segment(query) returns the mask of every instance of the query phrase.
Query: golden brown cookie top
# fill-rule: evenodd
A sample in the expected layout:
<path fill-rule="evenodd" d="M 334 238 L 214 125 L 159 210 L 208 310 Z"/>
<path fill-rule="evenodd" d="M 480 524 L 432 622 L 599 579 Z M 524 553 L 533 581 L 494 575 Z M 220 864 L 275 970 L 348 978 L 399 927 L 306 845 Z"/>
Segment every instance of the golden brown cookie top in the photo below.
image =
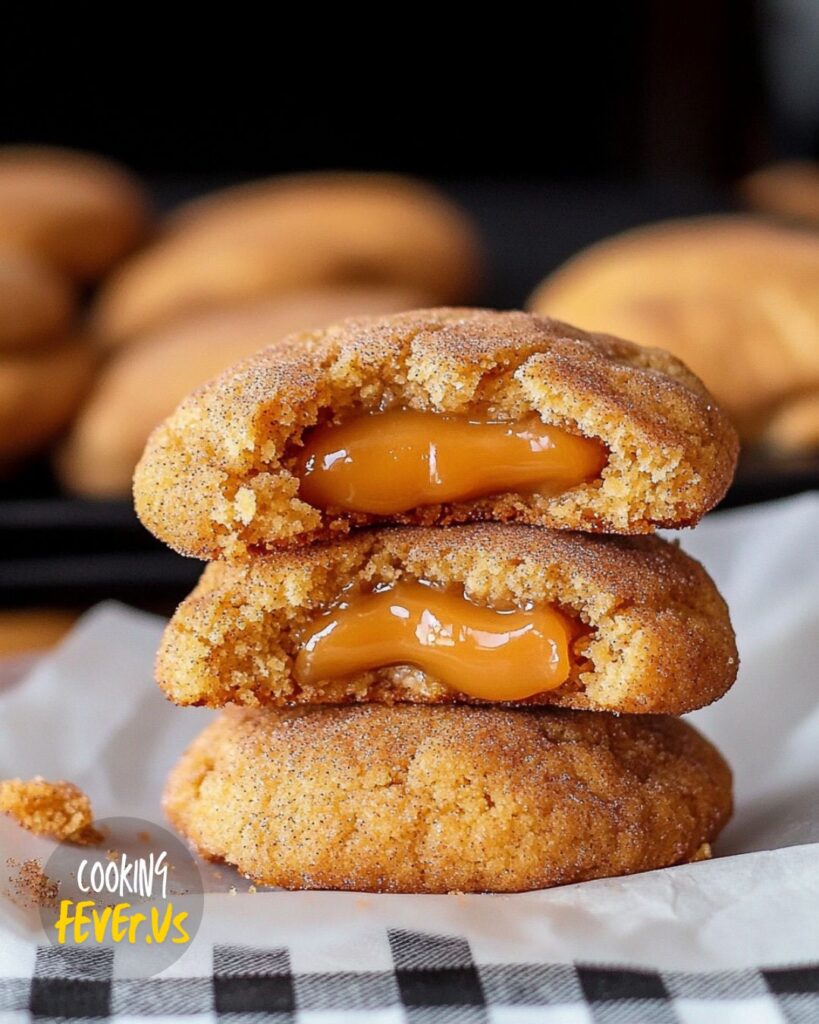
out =
<path fill-rule="evenodd" d="M 241 565 L 210 563 L 194 591 L 178 608 L 164 634 L 156 665 L 157 681 L 175 703 L 220 706 L 228 702 L 268 706 L 302 703 L 390 702 L 457 703 L 473 699 L 411 663 L 411 655 L 338 678 L 297 682 L 293 668 L 311 624 L 343 595 L 407 580 L 420 580 L 463 594 L 470 602 L 487 607 L 556 607 L 588 630 L 581 657 L 563 684 L 518 701 L 628 712 L 681 714 L 722 697 L 736 677 L 739 656 L 726 605 L 703 567 L 675 545 L 654 537 L 597 536 L 516 525 L 487 523 L 443 528 L 396 528 L 359 531 L 333 543 L 277 552 Z M 506 662 L 499 662 L 498 672 L 507 673 Z"/>
<path fill-rule="evenodd" d="M 601 478 L 554 497 L 512 495 L 422 508 L 390 521 L 444 523 L 475 519 L 517 520 L 554 527 L 630 533 L 693 523 L 722 497 L 733 473 L 737 450 L 736 434 L 699 380 L 671 355 L 526 313 L 468 309 L 432 309 L 371 318 L 353 318 L 327 330 L 294 335 L 232 368 L 187 398 L 150 439 L 135 476 L 136 508 L 145 525 L 173 547 L 196 556 L 242 558 L 248 553 L 333 535 L 376 519 L 325 515 L 299 498 L 292 463 L 305 431 L 320 422 L 390 405 L 430 412 L 458 414 L 488 407 L 501 419 L 517 419 L 536 410 L 543 422 L 602 441 L 610 454 Z"/>
<path fill-rule="evenodd" d="M 609 750 L 639 778 L 650 778 L 660 767 L 660 751 L 687 762 L 706 758 L 725 793 L 730 793 L 730 770 L 713 746 L 685 723 L 668 716 L 636 716 L 539 708 L 520 709 L 475 707 L 433 708 L 424 706 L 367 704 L 357 708 L 325 707 L 290 708 L 264 711 L 234 708 L 224 711 L 212 731 L 217 741 L 209 750 L 213 763 L 232 746 L 253 759 L 263 750 L 277 757 L 277 745 L 308 762 L 321 750 L 324 761 L 335 765 L 338 770 L 384 766 L 403 772 L 433 736 L 436 744 L 469 752 L 470 759 L 480 760 L 493 770 L 502 767 L 523 791 L 536 783 L 529 772 L 535 748 L 556 750 L 565 743 Z"/>
<path fill-rule="evenodd" d="M 230 711 L 220 716 L 195 740 L 169 778 L 163 805 L 170 819 L 205 857 L 227 861 L 258 882 L 291 888 L 418 892 L 481 891 L 513 892 L 657 868 L 701 858 L 731 814 L 731 772 L 717 751 L 688 724 L 672 719 L 540 710 L 470 709 L 369 705 L 357 708 L 312 708 L 274 712 Z"/>
<path fill-rule="evenodd" d="M 535 528 L 519 524 L 477 523 L 445 528 L 427 527 L 402 527 L 361 530 L 333 542 L 277 551 L 242 564 L 218 562 L 207 567 L 202 581 L 243 581 L 243 585 L 258 586 L 270 594 L 276 588 L 288 589 L 290 603 L 321 604 L 321 596 L 309 586 L 299 593 L 299 582 L 309 577 L 313 585 L 338 586 L 345 575 L 365 565 L 398 567 L 420 578 L 430 577 L 439 582 L 464 581 L 473 597 L 497 600 L 512 597 L 523 602 L 555 597 L 550 585 L 570 587 L 573 599 L 611 614 L 616 608 L 641 604 L 659 613 L 677 603 L 691 605 L 698 602 L 706 590 L 711 598 L 717 593 L 703 566 L 675 544 L 654 536 L 610 536 Z M 569 599 L 565 588 L 561 598 Z"/>

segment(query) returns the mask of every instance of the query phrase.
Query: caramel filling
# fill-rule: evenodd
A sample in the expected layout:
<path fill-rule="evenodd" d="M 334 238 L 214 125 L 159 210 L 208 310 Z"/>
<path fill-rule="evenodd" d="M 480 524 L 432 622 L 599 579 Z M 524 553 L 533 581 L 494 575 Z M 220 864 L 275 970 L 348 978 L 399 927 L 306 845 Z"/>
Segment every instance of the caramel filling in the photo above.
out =
<path fill-rule="evenodd" d="M 296 467 L 301 499 L 318 508 L 379 515 L 399 514 L 419 506 L 468 500 L 508 492 L 525 492 L 553 496 L 599 476 L 607 461 L 607 451 L 599 441 L 575 435 L 556 427 L 544 425 L 535 413 L 515 422 L 404 410 L 360 414 L 345 422 L 318 427 L 308 433 Z"/>
<path fill-rule="evenodd" d="M 415 666 L 457 692 L 488 701 L 516 701 L 556 688 L 568 679 L 573 663 L 572 644 L 579 631 L 579 624 L 549 605 L 507 609 L 479 606 L 468 600 L 460 590 L 440 589 L 421 582 L 405 580 L 367 592 L 358 591 L 333 606 L 307 627 L 293 668 L 297 683 L 308 685 L 396 664 Z"/>

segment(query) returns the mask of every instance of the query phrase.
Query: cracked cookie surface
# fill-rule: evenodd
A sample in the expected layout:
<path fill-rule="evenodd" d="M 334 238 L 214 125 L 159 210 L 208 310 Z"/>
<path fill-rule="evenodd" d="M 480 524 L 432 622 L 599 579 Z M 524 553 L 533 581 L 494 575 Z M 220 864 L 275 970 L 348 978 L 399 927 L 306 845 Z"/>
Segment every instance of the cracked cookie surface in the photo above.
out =
<path fill-rule="evenodd" d="M 278 711 L 228 710 L 204 730 L 171 773 L 163 801 L 169 821 L 207 858 L 226 861 L 257 882 L 294 889 L 337 889 L 390 892 L 516 892 L 648 870 L 701 859 L 731 813 L 731 772 L 717 751 L 689 725 L 673 718 L 559 711 L 369 705 L 361 708 L 313 708 Z"/>
<path fill-rule="evenodd" d="M 197 587 L 179 607 L 164 634 L 156 665 L 156 677 L 167 696 L 177 704 L 219 706 L 228 703 L 271 706 L 299 703 L 415 702 L 458 703 L 470 700 L 412 664 L 396 664 L 299 687 L 292 669 L 307 625 L 347 587 L 388 585 L 402 579 L 426 580 L 443 587 L 457 586 L 470 600 L 482 605 L 556 605 L 590 630 L 583 644 L 583 660 L 564 684 L 524 701 L 611 711 L 680 714 L 708 704 L 722 696 L 737 677 L 738 656 L 727 607 L 704 568 L 675 545 L 655 537 L 597 536 L 503 524 L 473 524 L 443 528 L 369 529 L 330 544 L 279 552 L 241 566 L 216 561 L 207 567 Z"/>
<path fill-rule="evenodd" d="M 737 434 L 699 380 L 671 355 L 525 313 L 467 309 L 433 309 L 372 318 L 353 318 L 327 330 L 294 335 L 235 366 L 187 398 L 152 435 L 136 471 L 134 493 L 138 515 L 150 530 L 179 552 L 199 557 L 242 560 L 264 551 L 331 538 L 376 521 L 437 525 L 476 520 L 519 522 L 555 528 L 630 534 L 693 524 L 720 500 L 732 479 L 737 453 Z M 601 476 L 556 495 L 513 492 L 438 505 L 426 505 L 390 516 L 322 511 L 301 499 L 295 464 L 303 437 L 314 426 L 387 406 L 458 415 L 489 408 L 498 419 L 516 421 L 536 411 L 542 422 L 602 442 L 609 454 Z"/>

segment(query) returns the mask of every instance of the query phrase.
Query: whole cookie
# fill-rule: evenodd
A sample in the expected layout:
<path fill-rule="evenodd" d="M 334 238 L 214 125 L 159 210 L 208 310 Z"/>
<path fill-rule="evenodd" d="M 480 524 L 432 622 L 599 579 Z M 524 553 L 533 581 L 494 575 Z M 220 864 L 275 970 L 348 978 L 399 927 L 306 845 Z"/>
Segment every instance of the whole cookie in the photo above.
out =
<path fill-rule="evenodd" d="M 35 146 L 10 146 L 0 148 L 0 245 L 12 246 L 34 255 L 57 270 L 80 281 L 94 281 L 137 245 L 145 235 L 150 222 L 149 204 L 144 190 L 127 171 L 101 157 L 65 149 Z"/>
<path fill-rule="evenodd" d="M 691 727 L 677 719 L 560 711 L 370 705 L 356 708 L 312 708 L 284 711 L 229 710 L 204 730 L 169 776 L 164 803 L 168 819 L 206 858 L 226 861 L 257 882 L 294 889 L 337 889 L 384 892 L 516 892 L 655 869 L 702 858 L 731 814 L 731 772 L 717 751 Z"/>
<path fill-rule="evenodd" d="M 440 528 L 404 528 L 361 531 L 334 543 L 273 554 L 238 567 L 219 561 L 209 565 L 196 589 L 179 607 L 165 632 L 156 663 L 156 677 L 168 697 L 177 703 L 219 706 L 229 702 L 264 706 L 372 701 L 545 703 L 581 709 L 682 714 L 721 698 L 737 676 L 738 656 L 727 608 L 704 568 L 674 545 L 655 537 L 606 537 L 504 524 L 480 524 Z M 549 669 L 557 649 L 547 642 L 525 649 L 529 664 L 520 664 L 521 642 L 514 639 L 538 626 L 536 617 L 523 615 L 510 622 L 510 611 L 555 608 L 576 627 L 566 650 L 566 679 L 555 688 Z M 355 640 L 342 633 L 341 648 L 324 641 L 337 675 L 324 674 L 331 661 L 310 662 L 320 629 L 340 631 L 360 607 L 369 609 Z M 498 611 L 480 617 L 482 650 L 457 640 L 474 619 L 474 607 Z M 419 594 L 424 612 L 401 611 L 401 594 Z M 409 641 L 391 625 L 395 615 L 408 618 Z M 474 689 L 472 674 L 485 669 L 491 688 Z M 431 614 L 439 619 L 436 634 L 420 636 Z M 371 604 L 380 591 L 389 605 L 381 614 Z M 442 645 L 458 660 L 455 666 L 436 656 Z M 548 636 L 560 638 L 560 629 L 547 622 Z M 532 684 L 525 690 L 521 677 L 531 672 Z M 342 601 L 353 611 L 344 617 Z"/>
<path fill-rule="evenodd" d="M 564 318 L 632 338 L 641 344 L 662 346 L 684 360 L 703 380 L 749 438 L 756 435 L 772 409 L 795 389 L 819 383 L 819 237 L 742 216 L 698 218 L 660 223 L 609 238 L 579 253 L 546 279 L 530 298 L 530 307 L 538 313 Z"/>
<path fill-rule="evenodd" d="M 65 428 L 78 407 L 91 381 L 96 360 L 92 348 L 83 340 L 77 338 L 49 348 L 22 352 L 9 352 L 0 356 L 0 469 L 38 451 L 59 434 Z"/>
<path fill-rule="evenodd" d="M 417 306 L 424 297 L 406 289 L 372 286 L 304 290 L 284 297 L 256 300 L 240 307 L 197 314 L 148 334 L 115 352 L 101 371 L 59 455 L 58 470 L 64 484 L 73 492 L 95 497 L 130 495 L 134 470 L 152 429 L 158 425 L 189 392 L 233 363 L 303 327 L 319 327 L 355 313 L 385 313 Z"/>
<path fill-rule="evenodd" d="M 56 336 L 66 334 L 75 310 L 75 295 L 67 281 L 47 267 L 24 253 L 3 249 L 0 245 L 0 351 L 36 347 L 53 341 Z"/>
<path fill-rule="evenodd" d="M 187 398 L 152 435 L 135 473 L 135 502 L 141 521 L 162 540 L 187 555 L 241 559 L 258 552 L 342 534 L 355 526 L 381 521 L 433 525 L 488 519 L 591 531 L 637 533 L 694 523 L 723 496 L 733 473 L 738 445 L 733 428 L 698 379 L 671 355 L 525 313 L 440 309 L 348 320 L 327 330 L 295 335 L 230 369 Z M 525 453 L 566 450 L 567 485 L 551 490 L 512 486 L 486 475 L 509 467 L 505 458 L 479 457 L 469 440 L 455 448 L 456 472 L 471 475 L 470 486 L 445 500 L 422 496 L 395 511 L 380 512 L 380 498 L 402 486 L 404 442 L 392 448 L 388 423 L 374 414 L 410 410 L 410 431 L 422 413 L 413 450 L 432 483 L 442 480 L 443 461 L 426 450 L 430 430 L 458 430 L 475 419 L 514 424 Z M 362 423 L 373 466 L 364 482 L 374 503 L 365 509 L 305 495 L 305 479 L 316 467 L 342 468 L 351 461 L 322 457 L 301 467 L 299 454 L 323 435 L 311 431 L 352 422 Z M 547 425 L 552 438 L 533 439 Z"/>
<path fill-rule="evenodd" d="M 356 285 L 393 285 L 416 289 L 438 302 L 462 300 L 473 297 L 480 274 L 481 254 L 475 232 L 466 215 L 431 187 L 396 175 L 337 173 L 300 175 L 261 181 L 220 192 L 189 204 L 174 214 L 160 240 L 123 266 L 106 285 L 98 299 L 94 320 L 98 335 L 112 344 L 191 312 L 237 304 L 258 297 L 279 295 L 305 287 Z"/>

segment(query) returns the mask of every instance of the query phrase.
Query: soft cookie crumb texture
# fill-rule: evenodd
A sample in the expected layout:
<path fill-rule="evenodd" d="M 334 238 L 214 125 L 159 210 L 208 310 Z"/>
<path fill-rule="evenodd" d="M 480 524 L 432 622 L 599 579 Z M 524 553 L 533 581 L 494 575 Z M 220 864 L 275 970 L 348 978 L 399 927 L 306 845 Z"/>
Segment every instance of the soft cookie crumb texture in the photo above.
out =
<path fill-rule="evenodd" d="M 210 564 L 194 592 L 182 603 L 165 632 L 156 662 L 156 676 L 165 693 L 177 704 L 275 706 L 297 703 L 359 703 L 368 701 L 438 703 L 464 702 L 469 699 L 410 664 L 387 665 L 340 678 L 298 685 L 291 670 L 307 625 L 347 587 L 368 587 L 409 577 L 461 589 L 470 600 L 489 606 L 538 604 L 556 606 L 583 626 L 582 651 L 566 683 L 529 700 L 581 709 L 678 714 L 706 705 L 721 696 L 736 678 L 738 655 L 727 608 L 704 568 L 677 547 L 656 537 L 611 537 L 489 523 L 440 528 L 405 528 L 365 530 L 331 544 L 280 552 L 244 565 Z"/>
<path fill-rule="evenodd" d="M 722 498 L 733 474 L 738 442 L 732 426 L 699 380 L 670 354 L 525 313 L 467 309 L 432 309 L 381 317 L 353 318 L 326 330 L 293 335 L 244 361 L 189 396 L 153 434 L 135 474 L 135 502 L 144 525 L 176 550 L 199 557 L 244 560 L 259 552 L 331 538 L 376 521 L 438 526 L 472 520 L 513 521 L 565 529 L 636 534 L 693 524 Z M 385 517 L 319 510 L 301 499 L 294 467 L 304 434 L 313 426 L 370 411 L 394 407 L 453 414 L 490 410 L 497 418 L 514 421 L 536 412 L 544 423 L 603 442 L 609 459 L 600 477 L 557 495 L 513 493 L 428 506 Z"/>

